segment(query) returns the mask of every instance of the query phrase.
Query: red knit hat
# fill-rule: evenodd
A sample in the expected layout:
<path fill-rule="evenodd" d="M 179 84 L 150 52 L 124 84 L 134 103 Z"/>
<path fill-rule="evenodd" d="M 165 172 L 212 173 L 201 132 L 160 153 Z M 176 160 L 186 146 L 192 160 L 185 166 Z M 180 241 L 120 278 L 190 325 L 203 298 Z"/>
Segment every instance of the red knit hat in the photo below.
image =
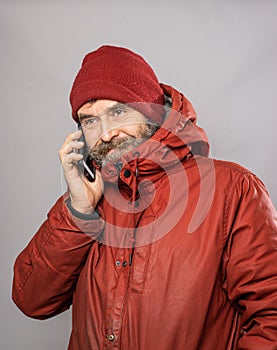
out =
<path fill-rule="evenodd" d="M 84 57 L 81 68 L 74 81 L 70 95 L 70 101 L 72 108 L 72 117 L 78 122 L 77 112 L 80 107 L 89 100 L 104 99 L 112 100 L 123 103 L 132 104 L 135 109 L 139 110 L 151 120 L 160 125 L 163 120 L 163 108 L 159 108 L 164 104 L 164 94 L 156 76 L 152 69 L 142 57 L 131 51 L 125 48 L 110 46 L 103 46 L 94 51 L 89 53 Z"/>

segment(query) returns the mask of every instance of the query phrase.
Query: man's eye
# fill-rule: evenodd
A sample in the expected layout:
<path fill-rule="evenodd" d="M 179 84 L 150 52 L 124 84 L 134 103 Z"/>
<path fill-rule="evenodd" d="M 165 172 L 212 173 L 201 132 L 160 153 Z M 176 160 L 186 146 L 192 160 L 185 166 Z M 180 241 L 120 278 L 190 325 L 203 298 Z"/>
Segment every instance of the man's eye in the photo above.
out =
<path fill-rule="evenodd" d="M 84 120 L 83 121 L 82 123 L 84 127 L 89 126 L 90 126 L 94 125 L 97 121 L 97 119 L 95 118 L 88 118 Z"/>
<path fill-rule="evenodd" d="M 118 108 L 120 109 L 115 109 L 113 112 L 113 116 L 116 117 L 121 117 L 125 115 L 126 114 L 126 110 L 122 108 Z"/>

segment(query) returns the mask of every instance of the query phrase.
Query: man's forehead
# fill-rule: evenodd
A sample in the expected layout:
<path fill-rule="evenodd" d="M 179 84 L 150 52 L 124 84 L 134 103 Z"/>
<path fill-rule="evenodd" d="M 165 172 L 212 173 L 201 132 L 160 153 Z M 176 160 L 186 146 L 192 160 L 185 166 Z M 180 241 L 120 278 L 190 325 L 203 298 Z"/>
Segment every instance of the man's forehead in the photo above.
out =
<path fill-rule="evenodd" d="M 78 111 L 78 115 L 83 114 L 92 114 L 96 115 L 100 113 L 101 113 L 107 109 L 108 109 L 117 105 L 122 105 L 124 104 L 117 102 L 119 101 L 108 100 L 104 100 L 98 99 L 100 100 L 90 101 L 87 102 L 83 105 L 82 105 Z"/>

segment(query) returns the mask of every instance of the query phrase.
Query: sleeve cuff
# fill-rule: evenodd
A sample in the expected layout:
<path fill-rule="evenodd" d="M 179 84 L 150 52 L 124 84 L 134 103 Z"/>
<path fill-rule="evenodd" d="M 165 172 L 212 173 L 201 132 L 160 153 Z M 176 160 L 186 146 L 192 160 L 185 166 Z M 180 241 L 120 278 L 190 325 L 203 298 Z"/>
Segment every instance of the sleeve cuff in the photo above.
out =
<path fill-rule="evenodd" d="M 72 207 L 70 200 L 67 200 L 66 203 L 67 207 L 73 216 L 74 216 L 80 219 L 89 221 L 90 220 L 99 220 L 100 218 L 100 217 L 96 210 L 92 211 L 94 212 L 90 214 L 85 214 L 78 211 Z"/>

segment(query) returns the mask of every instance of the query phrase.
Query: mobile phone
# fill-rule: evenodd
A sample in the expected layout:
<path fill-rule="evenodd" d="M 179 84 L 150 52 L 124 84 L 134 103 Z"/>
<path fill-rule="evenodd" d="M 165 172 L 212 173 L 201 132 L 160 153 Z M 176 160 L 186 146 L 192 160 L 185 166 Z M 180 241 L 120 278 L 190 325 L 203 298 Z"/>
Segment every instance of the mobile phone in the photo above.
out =
<path fill-rule="evenodd" d="M 93 158 L 92 160 L 89 156 L 88 158 L 88 150 L 83 133 L 81 137 L 79 140 L 84 142 L 84 147 L 80 150 L 79 151 L 80 154 L 83 154 L 83 159 L 78 162 L 79 167 L 81 171 L 84 175 L 90 182 L 94 182 L 95 180 L 95 176 L 96 170 L 93 163 Z"/>

